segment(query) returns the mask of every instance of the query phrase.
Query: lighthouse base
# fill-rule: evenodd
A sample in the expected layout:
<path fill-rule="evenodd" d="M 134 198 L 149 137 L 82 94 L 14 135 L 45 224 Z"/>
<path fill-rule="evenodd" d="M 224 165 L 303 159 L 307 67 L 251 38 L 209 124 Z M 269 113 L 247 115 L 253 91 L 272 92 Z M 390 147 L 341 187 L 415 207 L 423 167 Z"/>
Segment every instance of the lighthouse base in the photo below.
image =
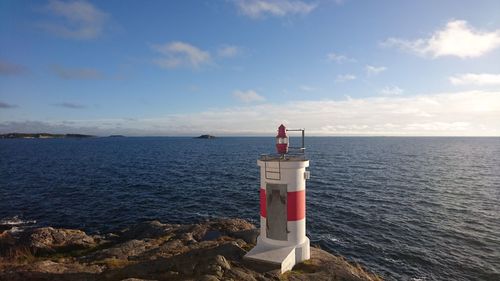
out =
<path fill-rule="evenodd" d="M 296 264 L 301 262 L 310 258 L 310 242 L 308 238 L 302 243 L 298 245 L 286 246 L 275 245 L 264 242 L 259 236 L 257 241 L 257 245 L 249 252 L 244 257 L 244 259 L 263 263 L 274 266 L 280 269 L 281 273 L 291 270 Z"/>

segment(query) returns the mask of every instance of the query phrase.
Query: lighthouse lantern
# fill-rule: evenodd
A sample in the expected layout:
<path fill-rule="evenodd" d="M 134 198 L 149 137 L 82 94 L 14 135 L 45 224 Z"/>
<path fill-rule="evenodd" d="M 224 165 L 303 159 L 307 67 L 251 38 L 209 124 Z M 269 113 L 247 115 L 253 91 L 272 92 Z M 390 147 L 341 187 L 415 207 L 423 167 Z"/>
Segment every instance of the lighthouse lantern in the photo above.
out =
<path fill-rule="evenodd" d="M 283 154 L 281 155 L 288 153 L 289 142 L 288 141 L 288 137 L 286 133 L 286 129 L 284 125 L 282 124 L 281 124 L 278 129 L 278 134 L 276 137 L 276 146 L 278 154 Z"/>

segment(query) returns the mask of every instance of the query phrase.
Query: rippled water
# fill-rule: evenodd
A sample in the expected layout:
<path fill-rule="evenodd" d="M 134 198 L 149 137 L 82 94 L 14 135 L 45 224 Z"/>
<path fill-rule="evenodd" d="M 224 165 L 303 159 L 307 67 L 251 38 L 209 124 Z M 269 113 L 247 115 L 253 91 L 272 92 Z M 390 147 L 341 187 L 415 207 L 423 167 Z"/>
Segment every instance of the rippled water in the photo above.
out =
<path fill-rule="evenodd" d="M 500 138 L 371 138 L 342 137 L 338 138 L 307 138 L 311 175 L 307 188 L 307 232 L 314 244 L 364 265 L 390 280 L 500 280 Z M 5 223 L 23 219 L 42 225 L 82 228 L 90 232 L 109 231 L 146 219 L 159 219 L 166 222 L 188 223 L 207 217 L 241 217 L 257 222 L 259 214 L 258 171 L 256 160 L 259 154 L 273 152 L 272 138 L 220 138 L 213 140 L 182 138 L 108 138 L 88 139 L 0 140 L 0 218 Z"/>

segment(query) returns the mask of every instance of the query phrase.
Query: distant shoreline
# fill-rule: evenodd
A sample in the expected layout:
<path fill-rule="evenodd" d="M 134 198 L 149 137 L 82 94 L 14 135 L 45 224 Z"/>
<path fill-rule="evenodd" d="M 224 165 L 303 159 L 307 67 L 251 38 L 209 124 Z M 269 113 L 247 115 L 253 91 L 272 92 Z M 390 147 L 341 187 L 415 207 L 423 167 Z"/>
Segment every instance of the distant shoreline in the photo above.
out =
<path fill-rule="evenodd" d="M 274 137 L 271 135 L 225 135 L 221 136 L 203 135 L 199 136 L 187 135 L 135 135 L 131 136 L 119 135 L 97 135 L 75 134 L 63 134 L 41 133 L 6 133 L 4 134 L 0 134 L 0 139 L 41 139 L 64 138 L 189 138 L 200 139 L 225 138 L 265 138 Z M 400 135 L 379 136 L 375 135 L 341 135 L 323 136 L 311 135 L 307 138 L 500 138 L 500 136 L 427 136 L 418 136 L 410 135 L 406 136 Z"/>
<path fill-rule="evenodd" d="M 38 133 L 9 133 L 7 134 L 2 134 L 0 135 L 0 139 L 42 139 L 63 138 L 92 138 L 97 137 L 92 135 L 78 134 L 60 134 Z"/>

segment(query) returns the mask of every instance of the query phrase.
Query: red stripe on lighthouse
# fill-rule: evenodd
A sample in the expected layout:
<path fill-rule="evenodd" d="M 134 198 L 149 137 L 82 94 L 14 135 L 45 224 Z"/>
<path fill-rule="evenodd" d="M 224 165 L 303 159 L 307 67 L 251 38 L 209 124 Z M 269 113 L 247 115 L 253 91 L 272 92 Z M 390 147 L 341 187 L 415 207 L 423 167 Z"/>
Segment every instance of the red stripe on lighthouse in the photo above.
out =
<path fill-rule="evenodd" d="M 294 221 L 301 220 L 305 218 L 305 190 L 301 190 L 301 191 L 292 192 L 288 192 L 287 195 L 287 220 L 290 221 Z M 262 195 L 261 197 L 261 203 L 262 201 Z M 261 205 L 262 207 L 262 202 Z"/>
<path fill-rule="evenodd" d="M 260 188 L 260 214 L 262 217 L 266 217 L 267 214 L 266 209 L 266 190 L 261 188 Z"/>

